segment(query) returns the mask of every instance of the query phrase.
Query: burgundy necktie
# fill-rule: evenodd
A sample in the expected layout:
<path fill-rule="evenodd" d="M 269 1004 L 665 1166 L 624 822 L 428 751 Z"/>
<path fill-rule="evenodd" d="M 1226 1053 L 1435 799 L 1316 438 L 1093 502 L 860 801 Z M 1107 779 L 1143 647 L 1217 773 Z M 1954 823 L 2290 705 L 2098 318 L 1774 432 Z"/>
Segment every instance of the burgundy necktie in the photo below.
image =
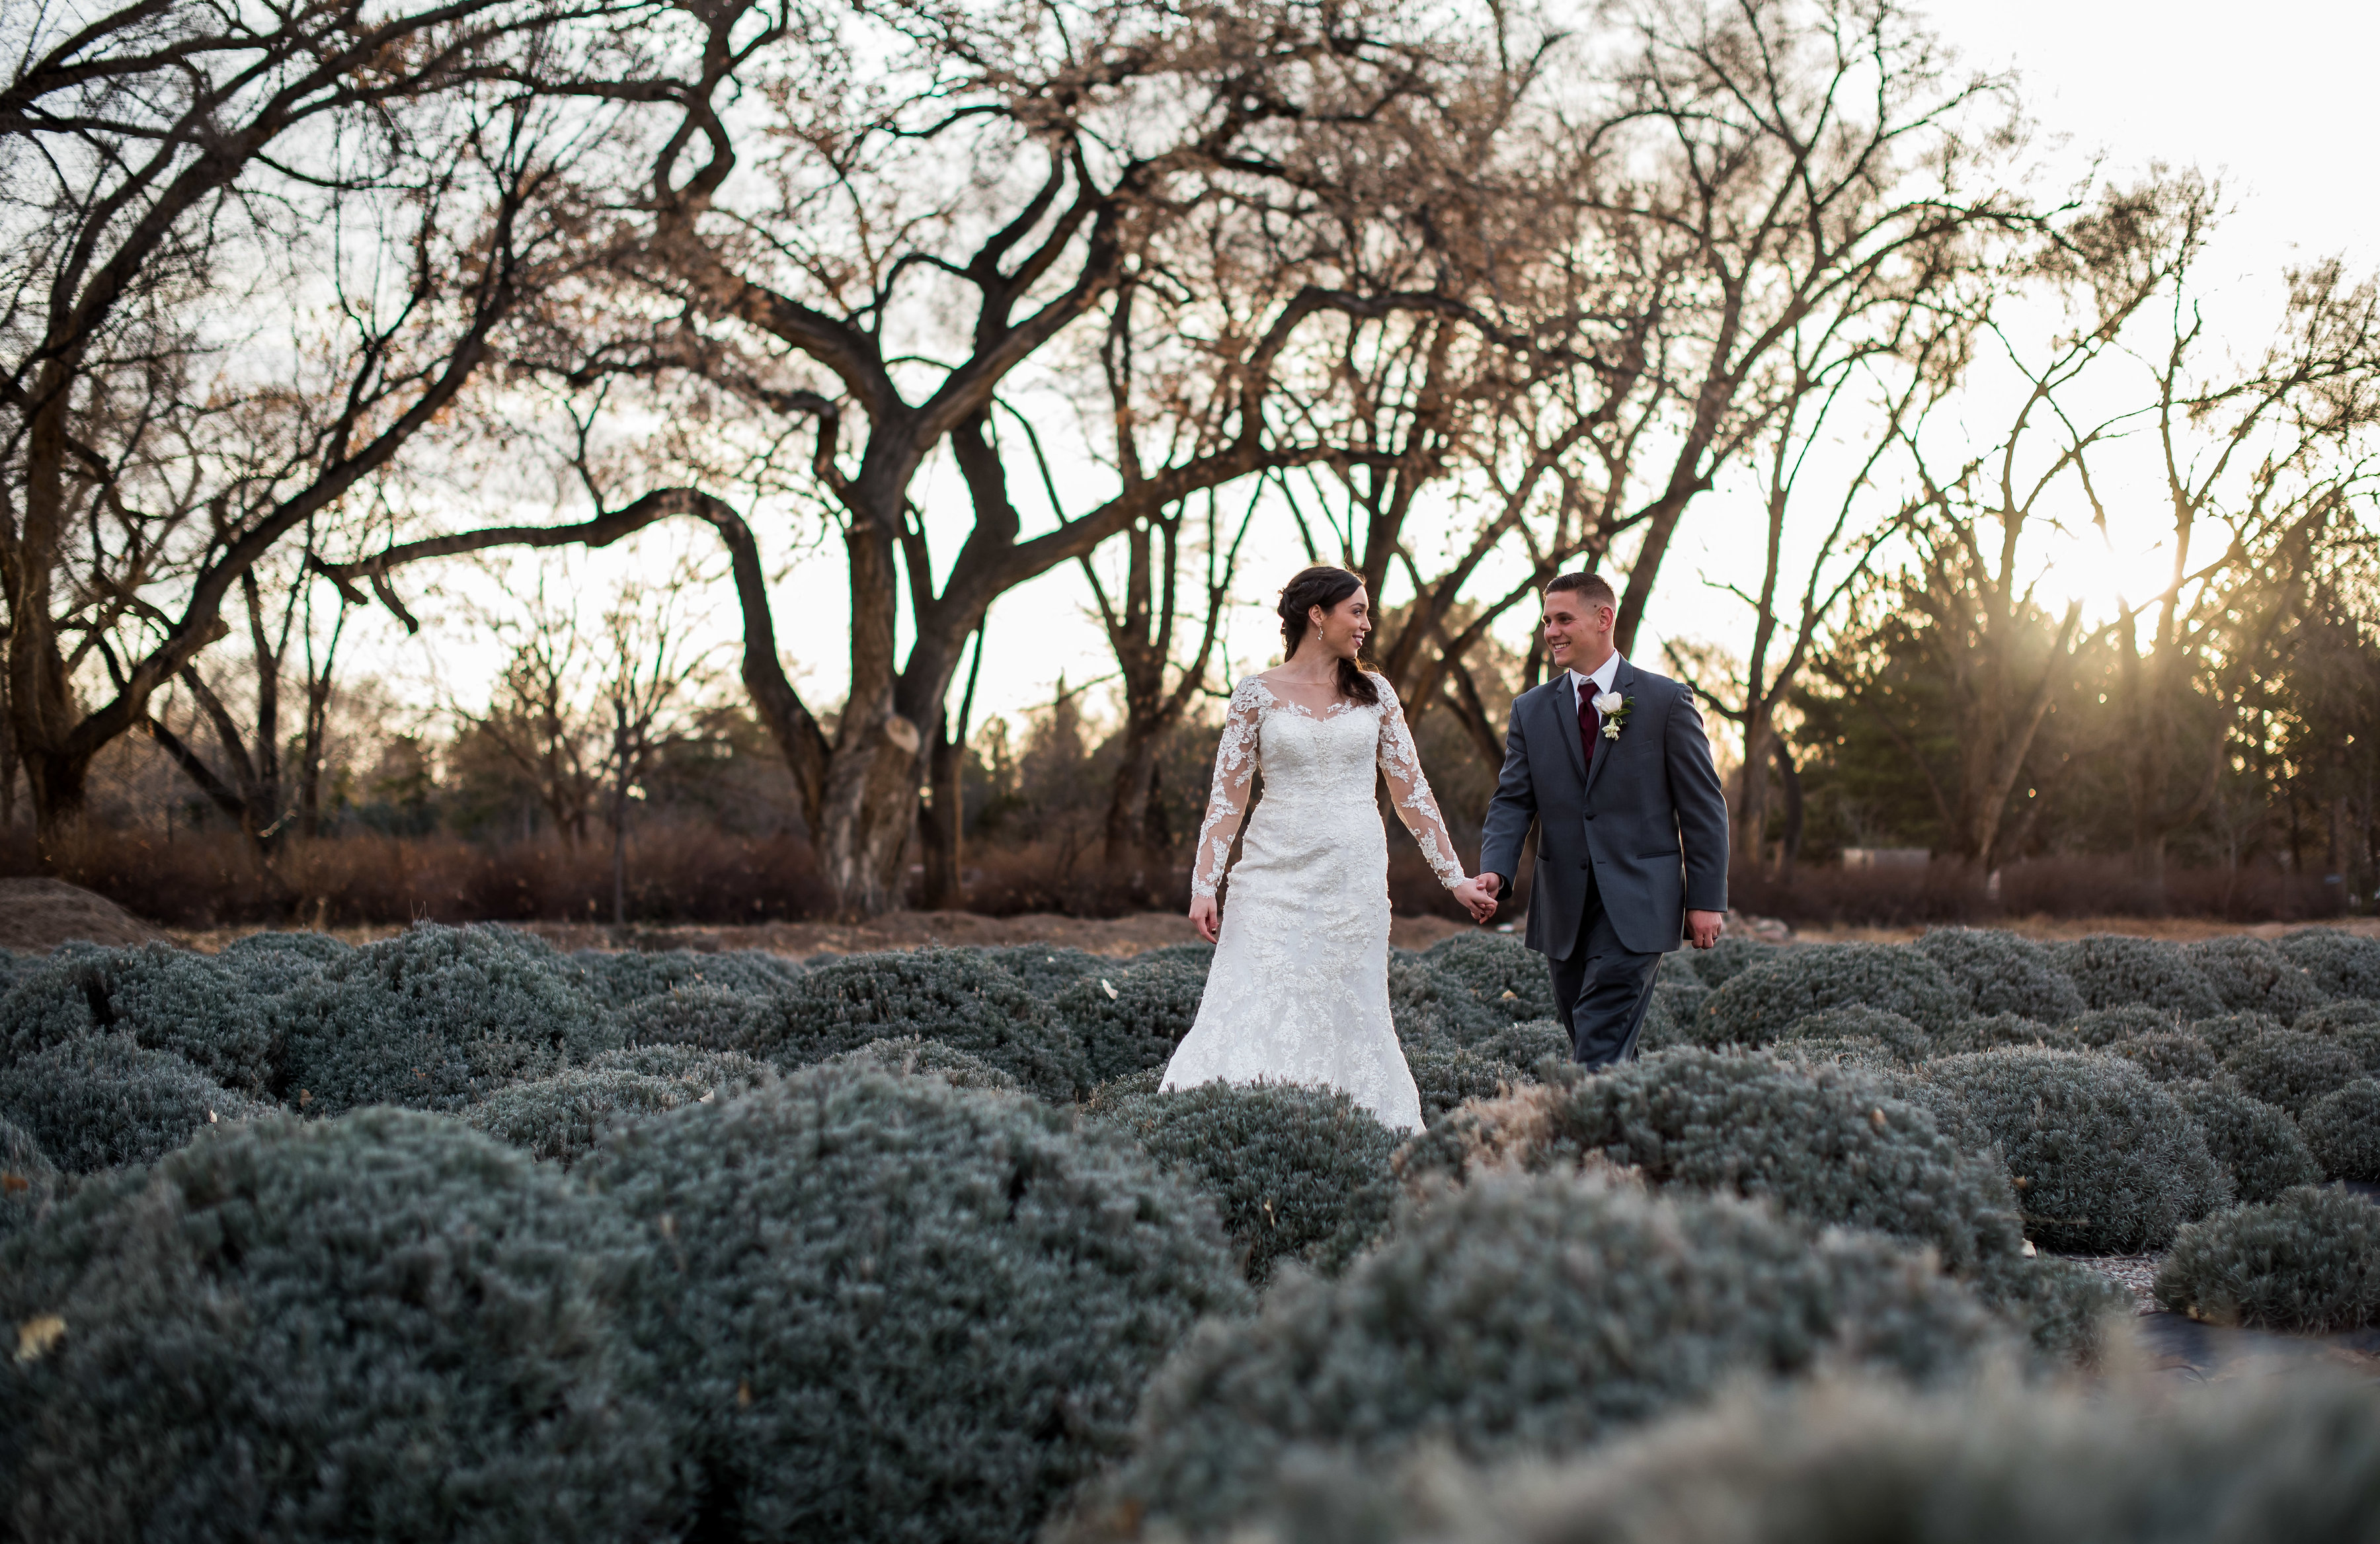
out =
<path fill-rule="evenodd" d="M 1593 682 L 1582 684 L 1578 691 L 1578 711 L 1580 731 L 1585 767 L 1590 770 L 1595 753 L 1598 724 L 1598 716 L 1593 705 Z"/>

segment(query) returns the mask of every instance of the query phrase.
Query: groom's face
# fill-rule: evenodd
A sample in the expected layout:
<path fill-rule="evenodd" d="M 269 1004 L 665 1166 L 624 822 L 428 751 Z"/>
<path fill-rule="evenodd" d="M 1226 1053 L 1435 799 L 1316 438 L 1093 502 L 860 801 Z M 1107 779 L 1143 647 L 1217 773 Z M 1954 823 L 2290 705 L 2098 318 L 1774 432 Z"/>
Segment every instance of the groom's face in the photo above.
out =
<path fill-rule="evenodd" d="M 1610 648 L 1614 616 L 1611 606 L 1593 604 L 1585 593 L 1573 590 L 1548 591 L 1544 598 L 1544 636 L 1549 658 L 1556 668 L 1589 671 L 1599 665 Z"/>

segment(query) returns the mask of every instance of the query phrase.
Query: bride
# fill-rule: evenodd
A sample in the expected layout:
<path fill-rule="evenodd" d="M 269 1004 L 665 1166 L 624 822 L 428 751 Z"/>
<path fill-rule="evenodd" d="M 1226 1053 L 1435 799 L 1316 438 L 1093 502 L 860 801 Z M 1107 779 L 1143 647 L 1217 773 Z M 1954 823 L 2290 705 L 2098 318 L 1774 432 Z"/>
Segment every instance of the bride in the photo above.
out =
<path fill-rule="evenodd" d="M 1390 915 L 1385 833 L 1375 804 L 1375 772 L 1386 777 L 1398 812 L 1440 880 L 1481 922 L 1497 905 L 1461 868 L 1390 684 L 1357 663 L 1372 623 L 1363 577 L 1343 568 L 1319 565 L 1299 573 L 1282 591 L 1279 608 L 1287 657 L 1283 666 L 1243 679 L 1230 700 L 1193 874 L 1190 919 L 1217 949 L 1195 1025 L 1171 1059 L 1161 1088 L 1266 1078 L 1339 1087 L 1391 1129 L 1421 1126 L 1418 1093 L 1391 1027 L 1386 973 Z M 1264 772 L 1263 796 L 1246 827 L 1219 939 L 1217 889 L 1258 768 Z"/>

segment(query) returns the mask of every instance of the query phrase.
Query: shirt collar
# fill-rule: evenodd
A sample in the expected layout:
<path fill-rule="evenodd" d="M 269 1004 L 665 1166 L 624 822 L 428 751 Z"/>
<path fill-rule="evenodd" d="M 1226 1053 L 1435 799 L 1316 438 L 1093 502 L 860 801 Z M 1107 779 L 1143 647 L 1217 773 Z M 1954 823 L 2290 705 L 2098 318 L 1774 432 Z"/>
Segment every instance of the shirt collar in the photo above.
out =
<path fill-rule="evenodd" d="M 1593 695 L 1609 692 L 1623 657 L 1615 650 L 1592 675 L 1585 675 L 1573 670 L 1569 673 L 1572 679 L 1574 691 Z"/>

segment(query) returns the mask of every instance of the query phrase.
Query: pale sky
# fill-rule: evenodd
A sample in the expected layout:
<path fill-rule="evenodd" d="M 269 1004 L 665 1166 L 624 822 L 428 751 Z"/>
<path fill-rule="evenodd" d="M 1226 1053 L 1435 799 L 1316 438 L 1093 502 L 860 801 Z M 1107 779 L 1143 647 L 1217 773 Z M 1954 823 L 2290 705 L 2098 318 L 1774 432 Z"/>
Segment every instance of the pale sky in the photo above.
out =
<path fill-rule="evenodd" d="M 2096 153 L 2120 177 L 2158 161 L 2218 176 L 2235 210 L 2219 237 L 2210 274 L 2231 276 L 2244 312 L 2271 316 L 2260 303 L 2284 265 L 2336 251 L 2365 270 L 2380 260 L 2380 213 L 2374 209 L 2368 75 L 2380 50 L 2380 11 L 2370 6 L 2275 0 L 2253 9 L 2168 0 L 2155 5 L 2094 0 L 2001 0 L 1934 8 L 1937 23 L 1973 67 L 2015 68 L 2040 131 L 2039 159 L 2076 171 Z M 1113 670 L 1080 575 L 1070 566 L 1004 597 L 994 606 L 977 721 L 1048 702 L 1061 675 L 1076 684 Z M 1742 609 L 1712 594 L 1703 578 L 1756 579 L 1739 570 L 1755 507 L 1743 488 L 1722 485 L 1693 506 L 1666 565 L 1637 656 L 1656 663 L 1661 637 L 1737 642 Z M 781 639 L 811 701 L 827 704 L 840 694 L 847 621 L 839 553 L 832 547 L 794 569 L 775 596 Z M 1233 674 L 1272 663 L 1277 648 L 1269 595 L 1304 560 L 1288 530 L 1275 529 L 1252 541 L 1229 638 Z M 2056 560 L 2058 578 L 2087 603 L 2104 603 L 2132 575 L 2154 570 L 2143 543 L 2123 553 L 2075 551 Z M 358 665 L 417 686 L 428 680 L 429 652 L 380 628 Z M 652 553 L 598 554 L 583 565 L 589 584 L 655 565 Z M 441 642 L 450 686 L 459 688 L 482 667 L 463 638 Z M 929 474 L 922 502 L 930 509 L 956 502 L 955 476 L 946 465 Z M 734 604 L 722 589 L 718 612 L 727 621 Z"/>

